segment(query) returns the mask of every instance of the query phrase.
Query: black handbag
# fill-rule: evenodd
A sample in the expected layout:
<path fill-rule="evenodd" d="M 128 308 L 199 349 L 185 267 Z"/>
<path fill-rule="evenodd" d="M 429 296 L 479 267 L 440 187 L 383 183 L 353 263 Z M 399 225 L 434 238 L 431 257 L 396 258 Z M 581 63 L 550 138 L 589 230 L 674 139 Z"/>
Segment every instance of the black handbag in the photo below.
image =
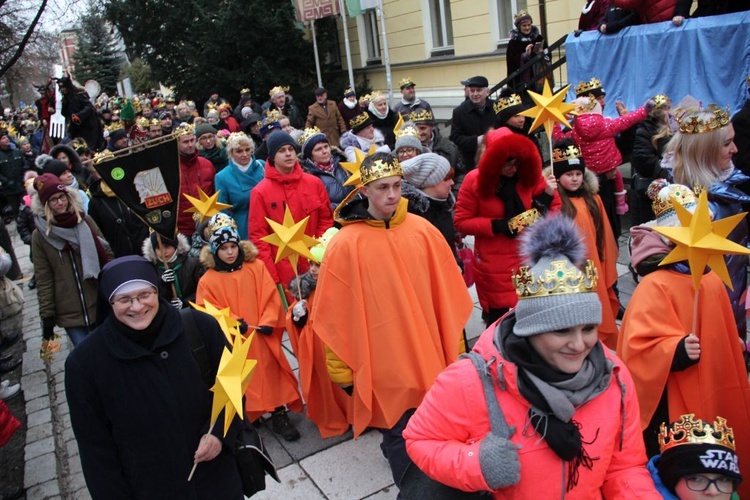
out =
<path fill-rule="evenodd" d="M 280 483 L 279 477 L 274 464 L 263 443 L 260 435 L 250 423 L 244 418 L 236 440 L 234 452 L 239 473 L 242 483 L 243 494 L 247 497 L 265 489 L 265 475 L 267 474 Z M 193 316 L 194 310 L 187 308 L 180 311 L 186 338 L 206 384 L 210 388 L 215 382 L 211 376 L 211 368 L 207 353 Z"/>

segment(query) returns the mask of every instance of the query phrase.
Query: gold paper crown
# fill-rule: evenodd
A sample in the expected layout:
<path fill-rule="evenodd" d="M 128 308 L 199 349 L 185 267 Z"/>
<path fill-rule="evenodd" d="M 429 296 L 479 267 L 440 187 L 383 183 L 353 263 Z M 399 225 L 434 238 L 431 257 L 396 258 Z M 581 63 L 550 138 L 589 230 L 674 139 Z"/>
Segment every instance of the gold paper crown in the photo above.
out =
<path fill-rule="evenodd" d="M 140 117 L 136 119 L 136 124 L 139 128 L 144 129 L 148 127 L 149 125 L 149 119 L 145 117 Z"/>
<path fill-rule="evenodd" d="M 276 94 L 282 92 L 287 92 L 289 89 L 289 87 L 275 86 L 269 92 L 269 96 L 272 97 Z"/>
<path fill-rule="evenodd" d="M 521 97 L 517 94 L 512 94 L 507 97 L 502 97 L 497 100 L 493 105 L 495 113 L 498 114 L 503 110 L 513 106 L 522 104 Z"/>
<path fill-rule="evenodd" d="M 350 93 L 354 93 L 355 92 L 353 88 L 351 87 L 347 87 L 344 91 L 343 96 L 346 97 L 346 95 Z"/>
<path fill-rule="evenodd" d="M 652 183 L 653 189 L 649 185 L 648 194 L 652 199 L 652 209 L 656 218 L 660 218 L 671 212 L 674 212 L 674 207 L 672 202 L 675 201 L 684 207 L 688 207 L 697 204 L 697 197 L 695 193 L 686 186 L 678 184 L 670 184 L 663 187 L 661 183 L 657 184 Z M 667 192 L 665 197 L 660 196 L 661 191 L 666 188 Z"/>
<path fill-rule="evenodd" d="M 654 109 L 657 109 L 662 107 L 668 105 L 670 101 L 668 96 L 664 94 L 656 94 L 652 99 L 654 102 Z"/>
<path fill-rule="evenodd" d="M 228 136 L 226 140 L 227 143 L 232 141 L 236 139 L 237 140 L 244 139 L 242 140 L 250 141 L 250 138 L 243 132 L 233 132 L 228 135 Z"/>
<path fill-rule="evenodd" d="M 161 120 L 157 118 L 153 118 L 149 123 L 150 126 L 161 126 Z"/>
<path fill-rule="evenodd" d="M 236 230 L 237 226 L 236 221 L 230 216 L 222 212 L 220 212 L 213 216 L 210 220 L 208 226 L 211 233 L 215 232 L 217 230 L 222 228 L 229 227 Z"/>
<path fill-rule="evenodd" d="M 365 103 L 369 103 L 371 99 L 371 95 L 370 94 L 366 94 L 362 96 L 361 96 L 358 101 L 360 105 L 363 105 Z"/>
<path fill-rule="evenodd" d="M 250 94 L 252 89 L 245 87 L 241 89 L 240 93 L 241 95 L 246 94 Z"/>
<path fill-rule="evenodd" d="M 556 163 L 556 162 L 569 161 L 573 159 L 581 158 L 581 153 L 579 149 L 574 145 L 570 145 L 564 150 L 557 148 L 553 149 L 553 162 Z"/>
<path fill-rule="evenodd" d="M 316 126 L 309 128 L 305 128 L 298 138 L 298 143 L 302 146 L 309 139 L 314 135 L 322 133 L 320 129 Z"/>
<path fill-rule="evenodd" d="M 117 130 L 125 129 L 122 123 L 118 121 L 119 122 L 112 122 L 108 127 L 107 125 L 106 129 L 110 134 Z"/>
<path fill-rule="evenodd" d="M 519 12 L 514 16 L 514 24 L 520 19 L 524 17 L 530 17 L 530 15 L 527 10 L 523 10 Z"/>
<path fill-rule="evenodd" d="M 109 159 L 114 158 L 114 154 L 111 150 L 106 149 L 101 152 L 98 152 L 94 155 L 93 160 L 94 164 L 98 164 Z"/>
<path fill-rule="evenodd" d="M 266 111 L 266 118 L 264 122 L 265 123 L 271 123 L 278 122 L 279 120 L 283 115 L 279 110 L 275 109 L 271 110 Z"/>
<path fill-rule="evenodd" d="M 390 157 L 387 161 L 381 160 L 375 161 L 367 166 L 364 161 L 360 168 L 361 184 L 366 185 L 371 182 L 383 178 L 393 176 L 403 176 L 403 171 L 400 163 L 396 157 Z"/>
<path fill-rule="evenodd" d="M 350 120 L 350 126 L 352 129 L 357 127 L 361 125 L 370 119 L 370 115 L 366 112 L 362 112 L 362 113 L 356 116 Z"/>
<path fill-rule="evenodd" d="M 547 296 L 594 292 L 597 288 L 598 273 L 593 261 L 588 259 L 583 270 L 578 269 L 567 260 L 552 261 L 547 269 L 540 274 L 535 276 L 530 266 L 521 266 L 518 273 L 514 273 L 512 278 L 519 300 Z"/>
<path fill-rule="evenodd" d="M 411 77 L 407 77 L 400 80 L 399 83 L 400 88 L 402 88 L 406 86 L 411 86 L 415 85 Z"/>
<path fill-rule="evenodd" d="M 194 134 L 194 125 L 186 123 L 182 123 L 176 128 L 174 134 L 175 132 L 178 136 L 189 135 Z"/>
<path fill-rule="evenodd" d="M 219 111 L 226 110 L 231 112 L 232 109 L 230 104 L 226 102 L 218 105 L 216 109 Z"/>
<path fill-rule="evenodd" d="M 414 111 L 409 114 L 409 121 L 414 123 L 427 122 L 433 122 L 434 118 L 433 114 L 430 110 L 424 109 L 419 109 L 421 110 Z"/>
<path fill-rule="evenodd" d="M 594 77 L 587 82 L 579 82 L 575 89 L 575 94 L 579 97 L 593 91 L 597 89 L 601 89 L 601 82 L 598 78 Z"/>
<path fill-rule="evenodd" d="M 714 131 L 724 127 L 730 123 L 729 109 L 728 105 L 725 109 L 719 107 L 712 103 L 707 109 L 695 109 L 688 111 L 678 118 L 679 126 L 679 131 L 684 134 L 697 134 Z M 710 119 L 706 120 L 701 119 L 696 115 L 702 112 L 713 114 Z"/>
<path fill-rule="evenodd" d="M 727 425 L 726 419 L 718 416 L 712 425 L 700 419 L 696 419 L 694 414 L 686 414 L 681 416 L 679 421 L 675 422 L 669 427 L 664 423 L 661 424 L 658 439 L 661 453 L 671 448 L 687 444 L 708 444 L 719 445 L 735 451 L 735 443 L 733 429 Z"/>
<path fill-rule="evenodd" d="M 394 131 L 396 139 L 405 136 L 413 136 L 419 138 L 419 131 L 413 126 L 410 124 L 403 126 L 399 131 Z"/>
<path fill-rule="evenodd" d="M 534 224 L 537 220 L 541 218 L 541 214 L 535 207 L 515 216 L 508 221 L 508 226 L 514 234 L 518 234 L 526 228 Z"/>

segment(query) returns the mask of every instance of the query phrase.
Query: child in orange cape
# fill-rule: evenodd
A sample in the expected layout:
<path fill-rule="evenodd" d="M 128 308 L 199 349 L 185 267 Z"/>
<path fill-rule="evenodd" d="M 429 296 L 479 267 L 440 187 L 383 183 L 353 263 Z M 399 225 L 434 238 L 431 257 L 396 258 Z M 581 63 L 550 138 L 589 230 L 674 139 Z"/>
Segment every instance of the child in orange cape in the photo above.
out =
<path fill-rule="evenodd" d="M 263 262 L 256 258 L 258 251 L 249 241 L 241 241 L 234 220 L 225 214 L 219 213 L 210 220 L 211 237 L 201 252 L 201 263 L 208 269 L 199 282 L 196 297 L 198 305 L 204 305 L 206 301 L 220 308 L 229 307 L 234 318 L 241 318 L 242 324 L 258 327 L 247 357 L 259 361 L 245 395 L 245 411 L 252 422 L 271 411 L 270 421 L 273 431 L 288 441 L 299 439 L 299 433 L 290 421 L 286 410 L 302 411 L 302 404 L 295 377 L 285 356 L 281 345 L 284 325 L 284 314 L 280 296 L 273 280 Z"/>

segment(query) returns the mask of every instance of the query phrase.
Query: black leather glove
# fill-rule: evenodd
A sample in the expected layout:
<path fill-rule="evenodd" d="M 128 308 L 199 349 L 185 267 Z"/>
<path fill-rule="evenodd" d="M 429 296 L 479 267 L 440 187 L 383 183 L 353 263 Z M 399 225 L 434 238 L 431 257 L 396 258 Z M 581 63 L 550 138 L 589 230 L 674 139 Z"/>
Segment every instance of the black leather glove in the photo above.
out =
<path fill-rule="evenodd" d="M 507 219 L 492 219 L 491 223 L 492 225 L 492 230 L 493 234 L 497 234 L 501 233 L 507 236 L 512 238 L 517 235 L 509 228 Z"/>
<path fill-rule="evenodd" d="M 54 318 L 51 317 L 47 318 L 42 318 L 43 340 L 50 340 L 54 338 L 54 329 L 55 323 Z"/>
<path fill-rule="evenodd" d="M 248 324 L 242 318 L 238 318 L 238 320 L 237 320 L 239 324 L 238 328 L 241 335 L 245 335 L 248 331 Z"/>
<path fill-rule="evenodd" d="M 258 332 L 262 334 L 267 336 L 272 334 L 273 332 L 273 327 L 269 326 L 265 326 L 261 325 L 257 329 Z"/>

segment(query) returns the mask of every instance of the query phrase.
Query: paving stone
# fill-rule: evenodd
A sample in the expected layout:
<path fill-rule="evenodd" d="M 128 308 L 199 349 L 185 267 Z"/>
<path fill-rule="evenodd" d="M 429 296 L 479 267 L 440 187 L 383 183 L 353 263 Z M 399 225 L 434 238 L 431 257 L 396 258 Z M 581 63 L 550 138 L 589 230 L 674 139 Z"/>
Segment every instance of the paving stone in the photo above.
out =
<path fill-rule="evenodd" d="M 281 469 L 286 467 L 295 461 L 280 443 L 281 438 L 277 439 L 276 435 L 264 425 L 257 429 L 260 435 L 266 449 L 269 455 L 272 459 L 277 469 Z"/>
<path fill-rule="evenodd" d="M 24 452 L 25 461 L 28 461 L 42 455 L 55 452 L 55 441 L 52 435 L 41 440 L 28 443 L 25 448 L 25 454 Z"/>
<path fill-rule="evenodd" d="M 49 392 L 49 388 L 46 382 L 33 385 L 23 385 L 23 389 L 25 400 L 28 401 L 44 396 L 48 396 Z"/>
<path fill-rule="evenodd" d="M 33 413 L 42 409 L 50 407 L 50 401 L 48 395 L 45 395 L 26 402 L 26 413 L 28 414 Z"/>
<path fill-rule="evenodd" d="M 290 344 L 282 344 L 282 349 L 293 371 L 298 369 L 298 362 L 294 354 Z"/>
<path fill-rule="evenodd" d="M 326 498 L 306 474 L 304 470 L 297 464 L 293 464 L 278 471 L 281 483 L 276 483 L 272 478 L 266 477 L 266 490 L 260 492 L 252 496 L 253 500 L 276 500 L 280 499 L 289 500 L 307 500 L 324 499 Z"/>
<path fill-rule="evenodd" d="M 297 428 L 301 435 L 300 439 L 292 442 L 285 442 L 282 437 L 277 439 L 281 445 L 291 456 L 295 461 L 299 461 L 304 458 L 310 456 L 344 441 L 351 440 L 353 436 L 351 430 L 341 436 L 325 439 L 323 439 L 314 423 L 299 413 L 289 412 L 290 420 Z"/>
<path fill-rule="evenodd" d="M 362 498 L 380 491 L 393 484 L 391 472 L 387 462 L 383 456 L 379 446 L 382 438 L 379 431 L 371 431 L 362 435 L 356 440 L 351 440 L 333 447 L 300 461 L 300 465 L 328 499 L 343 499 Z"/>
<path fill-rule="evenodd" d="M 47 424 L 48 425 L 40 425 L 33 427 L 27 428 L 26 437 L 26 442 L 29 443 L 41 440 L 53 435 L 53 429 L 51 425 Z"/>
<path fill-rule="evenodd" d="M 80 455 L 73 457 L 68 457 L 68 474 L 82 473 L 82 465 L 80 459 Z"/>
<path fill-rule="evenodd" d="M 39 372 L 36 372 L 22 378 L 24 385 L 28 387 L 40 384 L 47 384 L 48 381 L 47 374 L 43 371 Z"/>
<path fill-rule="evenodd" d="M 72 496 L 76 500 L 80 500 L 83 498 L 91 498 L 85 483 L 85 479 L 82 472 L 78 472 L 74 474 L 70 474 L 67 478 L 67 482 L 68 490 L 76 493 Z"/>
<path fill-rule="evenodd" d="M 77 490 L 73 496 L 76 500 L 91 500 L 92 498 L 89 492 L 85 486 L 81 489 Z"/>
<path fill-rule="evenodd" d="M 47 482 L 57 478 L 56 457 L 54 453 L 49 453 L 25 462 L 24 484 L 26 488 L 38 485 L 42 485 Z M 37 495 L 27 494 L 28 499 L 43 498 L 48 495 L 60 494 L 59 493 L 59 488 L 55 480 L 55 486 L 58 490 L 50 492 L 46 495 L 35 496 Z"/>
<path fill-rule="evenodd" d="M 52 414 L 50 408 L 46 408 L 27 415 L 27 425 L 30 427 L 41 425 L 51 425 L 52 421 Z"/>
<path fill-rule="evenodd" d="M 38 355 L 38 351 L 33 351 L 27 350 L 23 356 L 22 371 L 22 375 L 26 377 L 37 372 L 44 372 L 45 368 L 44 362 Z"/>
<path fill-rule="evenodd" d="M 393 485 L 391 486 L 386 488 L 370 496 L 364 497 L 368 500 L 392 500 L 397 497 L 398 493 L 398 489 Z"/>
<path fill-rule="evenodd" d="M 65 444 L 66 452 L 69 459 L 71 458 L 79 455 L 79 449 L 77 445 L 77 441 L 75 439 L 65 442 Z"/>
<path fill-rule="evenodd" d="M 51 480 L 41 484 L 35 485 L 31 487 L 27 486 L 26 497 L 28 499 L 41 499 L 60 498 L 60 491 L 58 483 L 56 480 Z"/>
<path fill-rule="evenodd" d="M 64 442 L 67 442 L 71 440 L 74 440 L 75 438 L 72 428 L 64 428 L 62 431 L 62 438 Z"/>

